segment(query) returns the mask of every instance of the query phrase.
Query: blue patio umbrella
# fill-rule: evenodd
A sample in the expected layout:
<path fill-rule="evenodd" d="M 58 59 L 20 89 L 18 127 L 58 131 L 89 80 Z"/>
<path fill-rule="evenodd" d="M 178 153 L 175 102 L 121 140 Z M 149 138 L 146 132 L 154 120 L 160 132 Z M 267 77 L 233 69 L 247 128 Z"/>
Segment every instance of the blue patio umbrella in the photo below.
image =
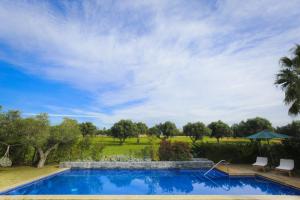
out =
<path fill-rule="evenodd" d="M 285 139 L 290 138 L 290 136 L 282 134 L 276 133 L 268 130 L 264 130 L 254 134 L 247 137 L 248 139 L 261 140 L 267 140 L 268 145 L 269 144 L 269 140 L 272 139 Z M 270 153 L 271 161 L 273 160 L 271 152 Z"/>
<path fill-rule="evenodd" d="M 285 139 L 290 138 L 290 136 L 282 134 L 276 133 L 268 130 L 264 130 L 254 134 L 247 137 L 249 139 L 263 139 L 267 140 L 274 139 Z"/>

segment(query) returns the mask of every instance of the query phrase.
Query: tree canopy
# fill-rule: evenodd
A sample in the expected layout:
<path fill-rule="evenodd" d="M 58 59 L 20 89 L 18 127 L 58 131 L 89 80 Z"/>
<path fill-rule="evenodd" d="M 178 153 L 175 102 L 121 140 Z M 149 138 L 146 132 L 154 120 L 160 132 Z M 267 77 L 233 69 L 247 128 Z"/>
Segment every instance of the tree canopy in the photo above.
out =
<path fill-rule="evenodd" d="M 300 45 L 296 45 L 296 46 L 293 50 L 293 54 L 291 58 L 287 57 L 283 57 L 280 59 L 281 69 L 277 75 L 276 79 L 275 84 L 280 86 L 285 93 L 285 95 L 284 102 L 290 106 L 289 110 L 289 114 L 294 115 L 298 115 L 300 112 Z"/>
<path fill-rule="evenodd" d="M 284 126 L 278 127 L 276 131 L 279 133 L 285 134 L 290 136 L 293 137 L 300 138 L 300 120 L 296 121 L 293 121 L 293 122 L 289 124 Z"/>
<path fill-rule="evenodd" d="M 111 128 L 111 136 L 119 139 L 121 145 L 122 144 L 123 144 L 128 137 L 135 137 L 138 129 L 136 124 L 130 120 L 120 120 L 120 121 L 114 124 Z"/>
<path fill-rule="evenodd" d="M 61 124 L 53 127 L 50 127 L 48 116 L 45 114 L 41 114 L 34 117 L 27 118 L 23 119 L 22 133 L 24 136 L 24 142 L 29 145 L 35 148 L 39 156 L 39 160 L 37 166 L 38 168 L 43 167 L 45 163 L 50 152 L 57 148 L 59 145 L 73 142 L 81 136 L 81 132 L 78 124 L 76 120 L 65 118 Z"/>
<path fill-rule="evenodd" d="M 137 122 L 136 124 L 137 128 L 137 132 L 142 135 L 144 135 L 148 133 L 148 127 L 145 123 L 141 122 Z"/>
<path fill-rule="evenodd" d="M 0 108 L 0 141 L 8 145 L 20 144 L 23 142 L 21 137 L 22 135 L 22 130 L 21 132 L 22 124 L 22 119 L 19 111 L 11 110 L 7 112 L 2 112 Z"/>
<path fill-rule="evenodd" d="M 228 137 L 232 135 L 232 131 L 230 127 L 225 123 L 220 120 L 219 121 L 213 122 L 208 125 L 208 126 L 211 130 L 212 131 L 211 133 L 211 137 L 215 137 L 217 140 L 219 144 L 219 139 L 223 137 Z"/>
<path fill-rule="evenodd" d="M 97 134 L 97 128 L 93 123 L 89 122 L 84 122 L 79 124 L 80 128 L 81 131 L 83 136 L 92 136 Z"/>
<path fill-rule="evenodd" d="M 136 125 L 137 129 L 136 133 L 137 141 L 138 144 L 140 141 L 140 135 L 144 135 L 148 134 L 148 127 L 145 123 L 141 122 L 137 122 Z"/>
<path fill-rule="evenodd" d="M 241 121 L 241 122 L 237 124 L 233 124 L 231 128 L 232 128 L 234 138 L 235 137 L 246 137 L 248 136 L 256 133 L 263 130 L 273 130 L 273 128 L 271 122 L 264 118 L 259 117 L 255 117 L 255 118 L 248 119 L 245 121 Z"/>
<path fill-rule="evenodd" d="M 207 127 L 206 127 L 204 123 L 200 122 L 195 122 L 197 123 L 189 123 L 184 126 L 183 127 L 183 131 L 185 135 L 190 137 L 193 143 L 194 143 L 198 140 L 201 140 L 203 137 L 211 134 L 211 130 Z"/>
<path fill-rule="evenodd" d="M 177 135 L 179 131 L 176 126 L 175 123 L 169 122 L 171 121 L 166 121 L 166 122 L 158 124 L 153 127 L 149 129 L 149 134 L 151 135 L 155 135 L 159 138 L 163 137 L 166 138 L 168 138 Z"/>

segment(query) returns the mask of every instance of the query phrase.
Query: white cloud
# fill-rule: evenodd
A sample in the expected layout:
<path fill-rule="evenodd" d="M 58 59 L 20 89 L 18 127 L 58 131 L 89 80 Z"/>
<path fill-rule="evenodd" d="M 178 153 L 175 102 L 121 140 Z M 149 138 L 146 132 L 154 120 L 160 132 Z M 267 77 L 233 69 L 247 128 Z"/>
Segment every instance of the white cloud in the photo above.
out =
<path fill-rule="evenodd" d="M 292 120 L 287 114 L 287 107 L 282 104 L 283 94 L 273 86 L 275 74 L 278 70 L 278 59 L 287 53 L 290 48 L 299 41 L 300 23 L 299 1 L 251 1 L 246 4 L 241 1 L 220 1 L 216 3 L 200 1 L 198 5 L 188 4 L 184 1 L 129 1 L 110 4 L 105 1 L 85 1 L 81 4 L 68 2 L 64 4 L 62 14 L 46 3 L 38 1 L 33 4 L 26 1 L 11 2 L 7 1 L 0 2 L 0 41 L 14 49 L 15 55 L 0 51 L 1 58 L 19 65 L 22 69 L 46 78 L 61 81 L 80 89 L 90 91 L 94 99 L 90 110 L 69 109 L 70 115 L 93 116 L 102 124 L 109 124 L 121 118 L 128 118 L 145 121 L 151 124 L 166 120 L 172 120 L 181 125 L 188 121 L 202 121 L 207 122 L 220 119 L 230 123 L 259 115 L 267 117 L 277 125 Z M 142 103 L 116 109 L 110 115 L 96 112 L 98 106 L 114 106 L 143 98 Z M 34 56 L 33 60 L 27 61 L 27 55 Z M 107 91 L 107 87 L 118 88 Z"/>

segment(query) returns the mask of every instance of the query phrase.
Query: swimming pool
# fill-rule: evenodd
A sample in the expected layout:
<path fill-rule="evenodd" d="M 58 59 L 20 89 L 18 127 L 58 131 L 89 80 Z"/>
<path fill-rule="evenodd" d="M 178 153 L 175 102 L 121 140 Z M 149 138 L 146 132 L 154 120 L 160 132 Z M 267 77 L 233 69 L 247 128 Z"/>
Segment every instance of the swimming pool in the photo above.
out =
<path fill-rule="evenodd" d="M 300 190 L 290 187 L 256 176 L 230 176 L 218 170 L 213 170 L 209 175 L 204 176 L 206 169 L 190 170 L 178 170 L 174 169 L 160 170 L 136 170 L 112 169 L 108 170 L 96 169 L 72 169 L 48 177 L 10 190 L 2 193 L 1 195 L 175 195 L 183 194 L 190 195 L 279 195 L 300 195 Z"/>

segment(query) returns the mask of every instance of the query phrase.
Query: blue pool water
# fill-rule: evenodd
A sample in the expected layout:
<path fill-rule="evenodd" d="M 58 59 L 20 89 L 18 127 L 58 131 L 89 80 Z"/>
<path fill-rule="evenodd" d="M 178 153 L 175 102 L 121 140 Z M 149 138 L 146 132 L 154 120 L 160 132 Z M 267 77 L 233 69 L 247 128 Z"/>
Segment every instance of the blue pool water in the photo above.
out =
<path fill-rule="evenodd" d="M 74 194 L 83 195 L 131 195 L 135 194 L 140 195 L 160 195 L 183 194 L 214 195 L 300 195 L 300 190 L 282 185 L 265 179 L 260 177 L 247 177 L 243 176 L 237 177 L 229 176 L 221 171 L 215 170 L 210 173 L 207 177 L 203 175 L 206 169 L 192 170 L 176 170 L 174 169 L 166 170 L 97 170 L 73 169 L 19 187 L 9 191 L 2 193 L 2 195 L 62 195 Z"/>

